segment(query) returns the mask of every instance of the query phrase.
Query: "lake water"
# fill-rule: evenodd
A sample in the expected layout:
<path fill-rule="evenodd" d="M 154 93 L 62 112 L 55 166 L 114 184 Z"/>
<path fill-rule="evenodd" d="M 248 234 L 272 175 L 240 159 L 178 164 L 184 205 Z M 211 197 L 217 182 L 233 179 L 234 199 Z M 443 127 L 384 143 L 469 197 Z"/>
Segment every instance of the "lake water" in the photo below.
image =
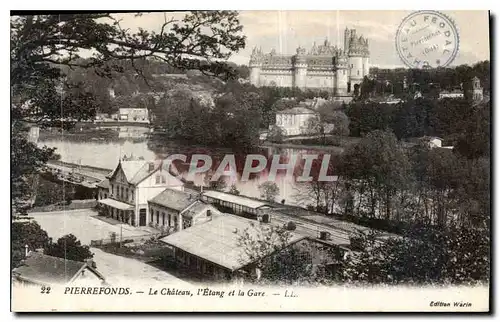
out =
<path fill-rule="evenodd" d="M 126 129 L 122 128 L 109 131 L 104 136 L 96 132 L 83 134 L 79 133 L 67 135 L 56 134 L 42 135 L 38 141 L 38 145 L 56 148 L 56 152 L 61 156 L 61 161 L 112 169 L 116 166 L 120 158 L 127 156 L 142 157 L 146 160 L 155 160 L 166 157 L 167 155 L 180 153 L 188 155 L 188 159 L 194 153 L 202 153 L 210 155 L 215 159 L 221 160 L 225 154 L 233 154 L 232 149 L 219 149 L 189 146 L 156 137 L 148 139 L 146 131 L 141 131 L 136 128 Z M 243 182 L 237 179 L 241 174 L 246 155 L 235 154 L 237 166 L 234 176 L 226 178 L 227 190 L 233 183 L 243 196 L 260 197 L 259 185 L 268 180 L 266 169 L 260 174 L 253 177 L 249 181 Z M 305 193 L 304 184 L 297 183 L 293 176 L 288 176 L 279 172 L 274 181 L 279 187 L 279 195 L 276 199 L 279 203 L 283 198 L 287 204 L 298 204 L 299 196 L 303 198 Z M 284 160 L 296 157 L 300 158 L 305 154 L 317 154 L 317 151 L 290 149 L 262 148 L 255 152 L 270 158 L 277 153 Z M 131 135 L 122 135 L 122 133 L 134 133 Z"/>

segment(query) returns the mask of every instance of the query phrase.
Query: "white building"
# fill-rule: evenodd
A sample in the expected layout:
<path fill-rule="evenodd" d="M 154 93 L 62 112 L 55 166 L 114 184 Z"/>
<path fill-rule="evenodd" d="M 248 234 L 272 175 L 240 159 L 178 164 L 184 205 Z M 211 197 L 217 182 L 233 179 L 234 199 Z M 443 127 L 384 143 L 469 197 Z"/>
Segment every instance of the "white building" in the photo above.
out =
<path fill-rule="evenodd" d="M 182 230 L 205 222 L 211 220 L 213 215 L 222 213 L 209 203 L 200 200 L 198 192 L 189 190 L 181 191 L 167 188 L 162 192 L 148 202 L 152 221 L 148 224 L 155 227 L 170 232 L 177 232 Z"/>
<path fill-rule="evenodd" d="M 283 130 L 284 135 L 290 136 L 295 135 L 307 134 L 309 131 L 309 125 L 312 119 L 320 117 L 316 111 L 305 107 L 299 107 L 290 108 L 276 113 L 276 121 L 275 125 Z"/>
<path fill-rule="evenodd" d="M 427 138 L 429 146 L 431 149 L 436 148 L 453 149 L 453 146 L 442 146 L 442 143 L 443 139 L 438 137 L 429 137 Z"/>
<path fill-rule="evenodd" d="M 114 218 L 134 226 L 145 226 L 152 221 L 151 215 L 149 212 L 148 201 L 158 195 L 167 188 L 179 190 L 183 190 L 184 183 L 179 179 L 172 175 L 168 170 L 164 168 L 161 162 L 155 162 L 140 160 L 132 161 L 120 161 L 116 168 L 107 176 L 107 179 L 99 184 L 99 202 L 107 213 Z M 106 186 L 108 190 L 106 194 Z"/>
<path fill-rule="evenodd" d="M 202 194 L 201 199 L 206 202 L 221 207 L 225 211 L 241 216 L 253 219 L 258 219 L 261 210 L 270 208 L 271 206 L 265 201 L 238 195 L 217 191 L 207 191 Z"/>
<path fill-rule="evenodd" d="M 35 285 L 43 286 L 62 285 L 78 285 L 93 286 L 105 284 L 105 277 L 97 271 L 94 261 L 82 262 L 46 255 L 37 251 L 33 251 L 27 253 L 21 265 L 12 271 L 13 284 L 22 286 Z"/>
<path fill-rule="evenodd" d="M 472 97 L 474 101 L 479 101 L 483 100 L 484 95 L 482 86 L 481 86 L 479 78 L 477 76 L 473 78 L 472 83 Z"/>
<path fill-rule="evenodd" d="M 147 108 L 119 108 L 119 120 L 123 121 L 136 122 L 148 122 L 149 120 L 149 113 Z"/>

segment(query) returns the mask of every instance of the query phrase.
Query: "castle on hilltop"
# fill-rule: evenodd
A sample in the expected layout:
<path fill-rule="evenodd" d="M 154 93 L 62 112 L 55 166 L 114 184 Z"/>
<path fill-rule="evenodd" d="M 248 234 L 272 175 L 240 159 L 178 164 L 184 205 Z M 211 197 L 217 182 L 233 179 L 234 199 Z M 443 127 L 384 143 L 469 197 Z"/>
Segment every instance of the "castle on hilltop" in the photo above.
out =
<path fill-rule="evenodd" d="M 355 29 L 346 29 L 344 33 L 344 48 L 338 48 L 326 40 L 323 44 L 318 46 L 315 43 L 308 53 L 303 47 L 298 47 L 295 55 L 286 55 L 276 54 L 275 49 L 265 55 L 261 49 L 254 48 L 249 62 L 250 72 L 250 82 L 257 87 L 266 86 L 289 87 L 328 91 L 335 96 L 351 96 L 355 84 L 360 84 L 365 76 L 369 75 L 369 52 L 368 39 L 357 35 Z"/>

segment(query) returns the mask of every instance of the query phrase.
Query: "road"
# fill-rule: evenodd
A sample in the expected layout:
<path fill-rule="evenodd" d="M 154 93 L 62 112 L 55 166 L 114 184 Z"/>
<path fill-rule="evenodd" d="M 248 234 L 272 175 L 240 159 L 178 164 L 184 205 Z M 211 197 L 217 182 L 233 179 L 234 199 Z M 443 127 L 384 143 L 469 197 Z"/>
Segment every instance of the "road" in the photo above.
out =
<path fill-rule="evenodd" d="M 119 237 L 121 233 L 124 238 L 134 236 L 141 236 L 149 233 L 148 231 L 125 224 L 112 224 L 96 218 L 97 213 L 90 209 L 81 209 L 79 210 L 73 210 L 48 212 L 30 213 L 28 217 L 33 217 L 54 241 L 66 234 L 73 234 L 80 240 L 83 245 L 89 245 L 91 240 L 105 239 L 110 238 L 110 233 L 115 232 Z"/>
<path fill-rule="evenodd" d="M 112 285 L 124 285 L 128 284 L 153 285 L 160 283 L 166 286 L 170 284 L 175 285 L 175 287 L 188 286 L 190 284 L 164 271 L 135 259 L 120 256 L 108 253 L 96 248 L 91 248 L 91 250 L 94 254 L 93 258 L 97 265 L 97 270 L 102 273 L 108 283 Z"/>
<path fill-rule="evenodd" d="M 88 245 L 92 239 L 96 239 L 109 238 L 110 232 L 114 232 L 119 235 L 121 230 L 124 237 L 129 236 L 136 236 L 146 234 L 144 230 L 128 225 L 111 224 L 95 218 L 96 213 L 88 209 L 83 210 L 63 211 L 39 213 L 30 213 L 29 216 L 34 218 L 54 241 L 66 234 L 73 234 L 80 240 L 83 245 Z M 96 263 L 98 271 L 102 273 L 108 283 L 116 285 L 133 284 L 137 282 L 142 285 L 152 285 L 159 282 L 166 285 L 173 283 L 185 284 L 188 283 L 164 271 L 132 258 L 128 258 L 108 253 L 96 248 L 90 248 L 94 255 L 93 259 Z"/>

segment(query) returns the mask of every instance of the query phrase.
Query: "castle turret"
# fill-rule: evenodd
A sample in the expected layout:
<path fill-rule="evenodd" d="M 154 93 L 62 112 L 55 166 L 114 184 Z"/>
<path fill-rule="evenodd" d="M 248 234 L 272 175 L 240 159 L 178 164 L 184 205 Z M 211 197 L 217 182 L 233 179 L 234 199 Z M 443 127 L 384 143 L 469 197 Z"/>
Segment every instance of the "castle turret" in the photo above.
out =
<path fill-rule="evenodd" d="M 252 52 L 252 53 L 249 64 L 250 72 L 250 83 L 255 86 L 260 86 L 259 81 L 260 77 L 260 73 L 262 66 L 262 52 L 260 49 L 254 48 Z"/>
<path fill-rule="evenodd" d="M 369 62 L 368 58 L 369 54 L 368 47 L 368 40 L 363 38 L 363 36 L 357 37 L 355 29 L 350 29 L 350 37 L 348 43 L 348 54 L 349 76 L 349 81 L 351 85 L 351 89 L 354 88 L 354 84 L 360 84 L 362 81 L 364 76 L 368 76 L 369 70 Z"/>
<path fill-rule="evenodd" d="M 475 76 L 472 81 L 472 96 L 473 100 L 478 101 L 484 100 L 483 99 L 483 89 L 480 83 L 479 77 Z"/>
<path fill-rule="evenodd" d="M 347 26 L 344 32 L 344 54 L 347 54 L 349 49 L 349 41 L 351 37 L 350 36 L 350 32 Z"/>
<path fill-rule="evenodd" d="M 306 53 L 305 49 L 304 49 L 299 46 L 299 48 L 297 48 L 297 54 L 295 55 L 293 64 L 294 70 L 294 86 L 303 90 L 306 86 L 307 68 Z"/>

